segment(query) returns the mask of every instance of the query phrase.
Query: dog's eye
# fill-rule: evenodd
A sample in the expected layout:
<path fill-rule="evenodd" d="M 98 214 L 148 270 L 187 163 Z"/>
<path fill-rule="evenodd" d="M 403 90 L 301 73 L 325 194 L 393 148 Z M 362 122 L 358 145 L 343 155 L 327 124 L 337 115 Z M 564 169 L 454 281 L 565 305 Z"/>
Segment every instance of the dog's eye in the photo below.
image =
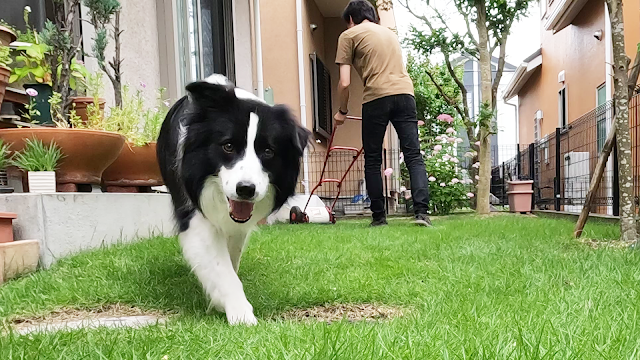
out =
<path fill-rule="evenodd" d="M 234 149 L 233 145 L 231 143 L 227 143 L 223 145 L 223 150 L 227 153 L 233 153 Z"/>
<path fill-rule="evenodd" d="M 264 150 L 264 157 L 270 159 L 268 158 L 272 158 L 274 155 L 274 151 L 272 149 L 268 148 Z"/>

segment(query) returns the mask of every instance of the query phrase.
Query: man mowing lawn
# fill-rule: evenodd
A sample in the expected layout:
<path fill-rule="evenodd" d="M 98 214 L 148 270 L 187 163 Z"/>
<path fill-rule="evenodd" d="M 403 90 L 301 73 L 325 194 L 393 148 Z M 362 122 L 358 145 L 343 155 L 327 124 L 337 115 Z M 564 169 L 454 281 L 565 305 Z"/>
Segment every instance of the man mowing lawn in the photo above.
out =
<path fill-rule="evenodd" d="M 373 215 L 372 226 L 387 225 L 384 203 L 383 186 L 380 170 L 382 163 L 382 147 L 387 126 L 390 120 L 398 134 L 405 161 L 410 174 L 416 224 L 429 227 L 431 223 L 427 214 L 429 195 L 427 175 L 424 162 L 421 155 L 418 134 L 416 107 L 413 84 L 404 66 L 400 44 L 394 32 L 380 25 L 375 8 L 366 0 L 351 0 L 342 15 L 349 27 L 339 38 L 336 62 L 340 68 L 340 76 L 338 88 L 340 107 L 334 118 L 337 125 L 343 124 L 348 113 L 349 90 L 352 65 L 362 79 L 365 86 L 364 90 L 362 112 L 362 138 L 365 156 L 365 178 Z"/>

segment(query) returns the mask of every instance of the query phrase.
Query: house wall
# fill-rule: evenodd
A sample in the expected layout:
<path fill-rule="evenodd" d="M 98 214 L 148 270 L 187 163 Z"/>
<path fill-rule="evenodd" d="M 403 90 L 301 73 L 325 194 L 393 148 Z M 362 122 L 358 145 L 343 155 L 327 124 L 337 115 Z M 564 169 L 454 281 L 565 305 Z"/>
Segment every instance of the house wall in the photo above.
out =
<path fill-rule="evenodd" d="M 124 32 L 122 33 L 121 58 L 124 59 L 122 66 L 123 70 L 123 84 L 129 84 L 133 88 L 141 90 L 146 101 L 151 105 L 156 103 L 156 91 L 162 86 L 160 78 L 160 55 L 158 35 L 158 20 L 156 12 L 156 0 L 120 0 L 122 8 L 121 15 L 121 28 Z M 84 50 L 90 55 L 95 33 L 92 25 L 83 20 L 82 27 Z M 108 106 L 112 106 L 114 102 L 113 88 L 108 78 L 104 75 L 104 95 Z M 88 69 L 93 72 L 100 71 L 96 60 L 91 57 L 85 57 L 85 62 Z M 113 45 L 112 40 L 106 54 L 108 60 L 113 59 Z M 82 15 L 85 20 L 89 18 L 86 7 L 82 4 Z M 147 85 L 145 89 L 140 86 L 141 81 Z"/>
<path fill-rule="evenodd" d="M 534 141 L 533 129 L 536 110 L 543 110 L 543 119 L 541 123 L 541 136 L 553 133 L 559 125 L 559 114 L 558 93 L 565 85 L 568 99 L 568 118 L 570 122 L 593 109 L 596 104 L 596 89 L 605 82 L 605 40 L 597 41 L 593 35 L 595 31 L 604 29 L 605 23 L 603 2 L 592 0 L 587 3 L 571 25 L 554 34 L 550 31 L 544 31 L 542 35 L 542 53 L 543 65 L 529 80 L 519 94 L 520 144 L 526 144 Z M 558 83 L 558 75 L 561 71 L 565 71 L 565 84 Z"/>

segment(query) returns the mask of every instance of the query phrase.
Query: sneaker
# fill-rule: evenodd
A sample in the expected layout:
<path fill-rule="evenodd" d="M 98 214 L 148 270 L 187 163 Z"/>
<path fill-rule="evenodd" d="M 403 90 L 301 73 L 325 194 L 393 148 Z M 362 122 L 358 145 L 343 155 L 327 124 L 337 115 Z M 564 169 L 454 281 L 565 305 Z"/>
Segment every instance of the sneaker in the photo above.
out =
<path fill-rule="evenodd" d="M 384 226 L 388 225 L 386 218 L 387 217 L 381 217 L 383 218 L 375 219 L 373 220 L 370 225 L 372 227 Z"/>
<path fill-rule="evenodd" d="M 414 223 L 415 224 L 421 226 L 427 227 L 431 227 L 433 225 L 432 224 L 429 218 L 426 214 L 418 214 L 415 216 Z"/>

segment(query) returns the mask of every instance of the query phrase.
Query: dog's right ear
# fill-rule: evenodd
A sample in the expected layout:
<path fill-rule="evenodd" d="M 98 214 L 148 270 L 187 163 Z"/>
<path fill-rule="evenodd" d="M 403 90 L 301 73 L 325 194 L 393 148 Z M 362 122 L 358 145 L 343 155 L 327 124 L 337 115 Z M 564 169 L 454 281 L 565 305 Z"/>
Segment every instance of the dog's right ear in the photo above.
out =
<path fill-rule="evenodd" d="M 186 89 L 189 95 L 189 98 L 193 100 L 196 104 L 204 108 L 214 109 L 218 110 L 228 108 L 237 101 L 237 98 L 233 87 L 225 85 L 215 84 L 203 81 L 198 81 L 187 85 Z"/>

